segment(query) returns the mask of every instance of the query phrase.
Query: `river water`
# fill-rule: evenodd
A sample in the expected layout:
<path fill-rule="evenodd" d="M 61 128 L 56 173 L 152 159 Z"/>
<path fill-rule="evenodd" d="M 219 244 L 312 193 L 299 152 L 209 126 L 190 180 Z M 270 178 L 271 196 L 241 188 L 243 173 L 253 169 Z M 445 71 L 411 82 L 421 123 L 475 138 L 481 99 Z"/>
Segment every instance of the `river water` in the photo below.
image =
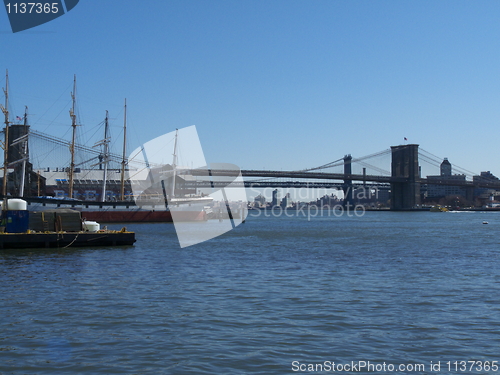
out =
<path fill-rule="evenodd" d="M 0 252 L 0 374 L 267 374 L 330 373 L 334 362 L 337 370 L 383 373 L 441 373 L 498 373 L 500 326 L 500 213 L 367 212 L 364 216 L 320 217 L 251 217 L 233 231 L 207 242 L 180 249 L 172 224 L 135 224 L 127 227 L 137 233 L 137 245 L 128 247 Z"/>

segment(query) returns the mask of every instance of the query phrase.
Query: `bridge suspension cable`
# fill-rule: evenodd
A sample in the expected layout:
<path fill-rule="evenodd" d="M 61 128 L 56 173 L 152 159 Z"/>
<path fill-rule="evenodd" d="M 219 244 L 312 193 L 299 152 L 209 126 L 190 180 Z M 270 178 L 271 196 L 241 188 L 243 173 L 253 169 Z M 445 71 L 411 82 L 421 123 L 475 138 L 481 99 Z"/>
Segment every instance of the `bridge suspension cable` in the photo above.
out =
<path fill-rule="evenodd" d="M 358 160 L 358 163 L 369 168 L 374 170 L 380 173 L 387 175 L 391 175 L 391 172 L 378 167 L 372 165 L 368 163 L 360 161 L 362 162 L 359 162 Z"/>
<path fill-rule="evenodd" d="M 361 157 L 357 158 L 353 158 L 351 161 L 351 165 L 353 163 L 359 163 L 364 160 L 367 159 L 382 156 L 390 153 L 392 149 L 386 149 L 382 151 L 381 151 Z M 334 167 L 341 166 L 344 164 L 344 158 L 342 158 L 335 161 L 325 164 L 321 166 L 304 170 L 305 171 L 310 171 L 314 170 L 325 169 Z M 371 166 L 372 168 L 377 169 L 377 167 Z M 388 171 L 384 171 L 385 174 Z"/>
<path fill-rule="evenodd" d="M 391 172 L 375 166 L 363 160 L 383 156 L 391 153 L 391 149 L 386 149 L 381 151 L 361 157 L 351 159 L 350 164 L 357 163 L 374 170 L 385 175 L 390 175 Z M 294 171 L 295 172 L 306 172 L 322 170 L 330 168 L 339 167 L 344 165 L 344 158 L 340 158 L 336 160 L 322 165 L 317 167 L 310 168 Z M 269 177 L 271 178 L 257 179 L 252 181 L 258 182 L 262 182 L 271 180 L 275 180 L 279 177 Z"/>
<path fill-rule="evenodd" d="M 427 159 L 429 163 L 431 163 L 436 166 L 440 166 L 444 158 L 438 156 L 433 154 L 432 153 L 421 148 L 420 147 L 419 154 L 419 155 L 425 159 Z M 461 167 L 454 164 L 453 169 L 461 174 L 463 174 L 471 177 L 475 175 L 479 175 L 479 173 L 476 173 Z"/>

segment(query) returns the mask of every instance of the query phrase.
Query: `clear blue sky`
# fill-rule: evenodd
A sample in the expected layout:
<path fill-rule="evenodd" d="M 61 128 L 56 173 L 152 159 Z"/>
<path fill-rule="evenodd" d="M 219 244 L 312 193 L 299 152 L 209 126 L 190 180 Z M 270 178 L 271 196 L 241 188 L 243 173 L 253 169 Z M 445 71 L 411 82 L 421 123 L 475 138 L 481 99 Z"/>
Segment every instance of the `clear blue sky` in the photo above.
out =
<path fill-rule="evenodd" d="M 73 74 L 77 74 L 79 112 L 83 132 L 96 126 L 108 109 L 117 129 L 122 124 L 124 97 L 128 100 L 130 150 L 154 137 L 181 127 L 196 125 L 208 162 L 232 162 L 245 169 L 301 169 L 327 163 L 349 153 L 356 157 L 372 153 L 403 143 L 404 137 L 436 155 L 448 157 L 452 163 L 476 172 L 487 169 L 499 176 L 500 68 L 500 1 L 259 1 L 81 0 L 71 12 L 47 24 L 16 34 L 11 33 L 5 11 L 0 11 L 1 69 L 9 69 L 12 111 L 22 116 L 24 105 L 30 106 L 32 128 L 59 136 L 68 134 L 70 96 Z"/>

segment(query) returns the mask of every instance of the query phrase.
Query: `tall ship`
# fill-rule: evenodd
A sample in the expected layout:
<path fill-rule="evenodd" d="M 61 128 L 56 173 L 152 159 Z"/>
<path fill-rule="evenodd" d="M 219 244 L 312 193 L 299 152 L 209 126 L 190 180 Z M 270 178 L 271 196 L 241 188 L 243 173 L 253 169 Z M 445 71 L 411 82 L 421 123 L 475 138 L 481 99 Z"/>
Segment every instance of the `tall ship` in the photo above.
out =
<path fill-rule="evenodd" d="M 171 143 L 170 152 L 163 150 L 162 160 L 170 158 L 172 162 L 159 164 L 153 161 L 153 155 L 144 161 L 144 151 L 150 142 L 139 147 L 140 154 L 136 161 L 137 150 L 127 157 L 126 143 L 127 125 L 127 105 L 125 99 L 123 129 L 123 146 L 121 155 L 110 152 L 109 117 L 107 111 L 103 124 L 104 137 L 91 147 L 77 143 L 76 88 L 76 77 L 74 78 L 70 113 L 71 123 L 71 141 L 45 134 L 29 127 L 27 106 L 23 117 L 16 116 L 16 122 L 10 122 L 8 76 L 8 72 L 6 76 L 5 105 L 0 105 L 4 115 L 4 163 L 0 178 L 2 182 L 2 197 L 20 197 L 27 201 L 29 211 L 40 211 L 56 208 L 70 208 L 80 211 L 84 219 L 103 223 L 118 222 L 169 222 L 173 220 L 171 207 L 175 206 L 175 221 L 198 221 L 207 220 L 209 214 L 212 210 L 213 198 L 200 194 L 194 189 L 185 188 L 186 181 L 195 177 L 177 174 L 182 168 L 178 163 L 178 131 L 170 133 Z M 45 155 L 54 154 L 57 149 L 69 154 L 69 165 L 40 167 L 40 156 L 34 156 L 34 141 L 48 145 Z M 38 159 L 38 167 L 33 166 L 32 158 Z"/>

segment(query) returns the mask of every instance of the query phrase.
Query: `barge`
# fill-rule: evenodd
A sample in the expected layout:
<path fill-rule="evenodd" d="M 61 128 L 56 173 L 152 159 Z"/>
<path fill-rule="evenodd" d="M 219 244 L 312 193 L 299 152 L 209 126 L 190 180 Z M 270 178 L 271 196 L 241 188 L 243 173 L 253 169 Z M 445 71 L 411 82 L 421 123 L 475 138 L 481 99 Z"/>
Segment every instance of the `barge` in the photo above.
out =
<path fill-rule="evenodd" d="M 95 232 L 56 232 L 38 233 L 34 232 L 20 233 L 0 233 L 0 249 L 14 249 L 37 248 L 57 248 L 80 247 L 109 246 L 114 246 L 133 245 L 135 241 L 135 233 L 124 231 L 112 231 L 107 230 Z"/>
<path fill-rule="evenodd" d="M 68 209 L 59 209 L 36 212 L 28 212 L 26 201 L 19 199 L 9 199 L 2 202 L 2 217 L 0 229 L 0 249 L 43 248 L 51 248 L 105 246 L 114 246 L 133 245 L 135 241 L 135 233 L 128 231 L 124 228 L 119 231 L 100 229 L 100 224 L 96 222 L 83 220 L 79 211 Z"/>

